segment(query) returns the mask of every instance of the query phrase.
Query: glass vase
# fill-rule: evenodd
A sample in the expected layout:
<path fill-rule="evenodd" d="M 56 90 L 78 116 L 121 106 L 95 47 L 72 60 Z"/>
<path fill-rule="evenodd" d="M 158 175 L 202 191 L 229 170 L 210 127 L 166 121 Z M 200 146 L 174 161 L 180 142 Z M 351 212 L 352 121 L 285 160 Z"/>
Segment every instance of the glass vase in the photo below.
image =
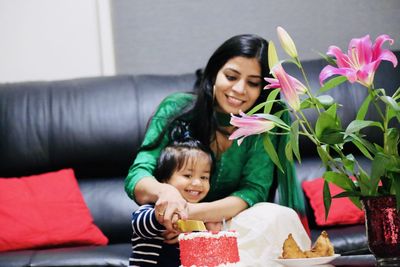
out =
<path fill-rule="evenodd" d="M 373 253 L 377 260 L 377 266 L 400 266 L 400 215 L 396 208 L 396 200 L 395 196 L 376 196 L 372 197 L 363 197 L 361 200 L 365 213 L 365 219 L 369 250 Z"/>

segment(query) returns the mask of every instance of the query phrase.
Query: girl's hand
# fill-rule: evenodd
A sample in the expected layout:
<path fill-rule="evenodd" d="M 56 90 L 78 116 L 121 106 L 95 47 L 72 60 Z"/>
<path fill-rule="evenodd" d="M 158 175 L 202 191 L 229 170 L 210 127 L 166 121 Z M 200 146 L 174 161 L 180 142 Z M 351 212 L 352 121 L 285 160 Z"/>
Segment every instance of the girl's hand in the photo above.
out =
<path fill-rule="evenodd" d="M 178 237 L 180 233 L 181 232 L 175 231 L 176 230 L 170 231 L 166 230 L 162 235 L 164 238 L 164 243 L 170 244 L 174 244 L 178 242 Z"/>
<path fill-rule="evenodd" d="M 187 219 L 188 217 L 187 207 L 187 203 L 185 199 L 184 199 L 176 188 L 168 184 L 163 184 L 162 190 L 159 193 L 157 202 L 155 203 L 155 207 L 156 217 L 159 222 L 164 225 L 167 231 L 171 232 L 175 231 L 173 225 L 179 218 L 183 219 Z"/>

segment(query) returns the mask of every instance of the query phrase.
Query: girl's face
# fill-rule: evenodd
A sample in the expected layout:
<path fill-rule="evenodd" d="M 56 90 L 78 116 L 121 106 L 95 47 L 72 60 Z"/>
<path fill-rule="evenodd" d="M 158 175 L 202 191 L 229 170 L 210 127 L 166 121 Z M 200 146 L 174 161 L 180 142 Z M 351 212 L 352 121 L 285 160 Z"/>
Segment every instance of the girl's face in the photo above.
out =
<path fill-rule="evenodd" d="M 181 169 L 174 172 L 168 183 L 174 186 L 181 194 L 184 199 L 190 203 L 196 203 L 203 199 L 209 191 L 210 187 L 209 181 L 210 177 L 211 167 L 211 163 L 210 156 L 200 150 L 199 153 L 196 153 L 196 157 L 190 157 Z"/>
<path fill-rule="evenodd" d="M 244 112 L 248 111 L 253 105 L 261 93 L 262 87 L 261 67 L 257 59 L 238 56 L 231 59 L 218 71 L 216 78 L 214 92 L 216 100 L 218 104 L 217 111 L 227 113 L 238 114 L 240 110 Z"/>

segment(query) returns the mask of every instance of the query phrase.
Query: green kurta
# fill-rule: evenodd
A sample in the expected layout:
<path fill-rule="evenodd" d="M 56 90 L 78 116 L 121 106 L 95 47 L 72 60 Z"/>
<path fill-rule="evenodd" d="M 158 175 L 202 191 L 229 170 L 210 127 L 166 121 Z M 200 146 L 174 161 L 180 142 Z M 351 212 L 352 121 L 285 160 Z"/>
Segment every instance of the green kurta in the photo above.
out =
<path fill-rule="evenodd" d="M 227 196 L 236 196 L 243 199 L 250 207 L 257 203 L 267 201 L 269 190 L 273 181 L 274 177 L 278 176 L 278 182 L 286 187 L 279 191 L 282 196 L 292 195 L 289 200 L 281 199 L 281 204 L 294 208 L 303 202 L 298 203 L 299 198 L 298 187 L 291 164 L 287 163 L 282 165 L 286 168 L 292 169 L 288 172 L 290 178 L 285 174 L 277 172 L 276 168 L 265 150 L 263 144 L 262 135 L 255 135 L 245 138 L 239 147 L 236 141 L 216 160 L 214 173 L 211 178 L 211 187 L 205 201 L 211 201 L 223 198 Z M 161 131 L 166 127 L 168 119 L 177 115 L 186 106 L 191 102 L 195 100 L 195 96 L 191 94 L 181 93 L 171 94 L 159 106 L 151 121 L 143 142 L 143 146 L 152 143 L 158 136 Z M 151 177 L 156 166 L 157 160 L 162 149 L 169 143 L 167 134 L 156 149 L 149 151 L 142 151 L 138 153 L 136 158 L 128 173 L 125 183 L 125 189 L 129 196 L 134 200 L 133 190 L 137 182 L 144 177 Z M 278 136 L 272 136 L 272 142 L 279 148 L 282 142 Z M 277 149 L 281 152 L 285 149 Z M 297 203 L 291 203 L 293 199 Z"/>

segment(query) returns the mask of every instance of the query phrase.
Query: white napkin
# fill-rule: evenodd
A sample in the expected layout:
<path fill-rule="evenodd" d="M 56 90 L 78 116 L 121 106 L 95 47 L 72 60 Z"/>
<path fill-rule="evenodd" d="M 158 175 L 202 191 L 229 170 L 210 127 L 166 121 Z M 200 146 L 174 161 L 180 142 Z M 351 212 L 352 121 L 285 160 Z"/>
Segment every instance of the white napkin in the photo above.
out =
<path fill-rule="evenodd" d="M 281 255 L 283 243 L 291 232 L 293 237 L 303 251 L 311 248 L 311 241 L 298 216 L 294 210 L 277 204 L 264 202 L 265 203 L 259 203 L 235 216 L 228 224 L 229 229 L 239 232 L 238 242 L 240 259 L 240 266 L 265 267 L 280 267 L 281 265 L 270 259 L 276 259 Z"/>

